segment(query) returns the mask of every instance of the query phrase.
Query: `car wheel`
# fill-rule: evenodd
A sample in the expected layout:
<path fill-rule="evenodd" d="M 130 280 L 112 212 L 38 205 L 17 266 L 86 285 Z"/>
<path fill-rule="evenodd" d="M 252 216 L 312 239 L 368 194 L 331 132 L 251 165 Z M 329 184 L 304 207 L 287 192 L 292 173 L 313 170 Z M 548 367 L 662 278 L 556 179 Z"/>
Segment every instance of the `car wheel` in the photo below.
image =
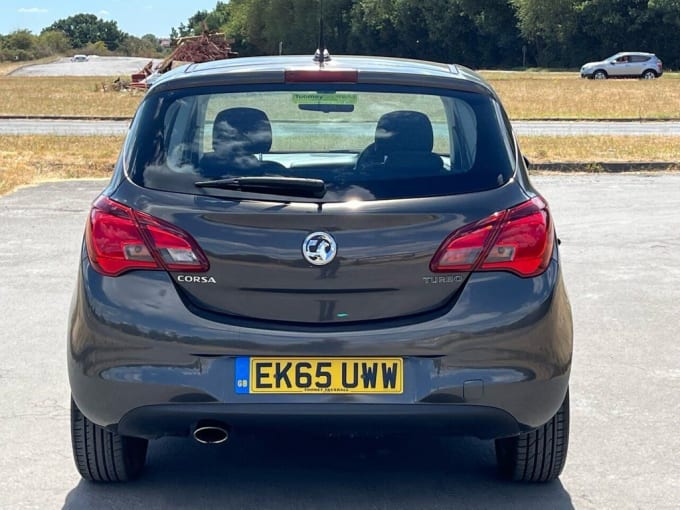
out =
<path fill-rule="evenodd" d="M 655 71 L 651 70 L 647 70 L 642 74 L 642 78 L 647 80 L 654 79 L 657 77 Z"/>
<path fill-rule="evenodd" d="M 606 72 L 602 70 L 598 70 L 593 73 L 593 78 L 598 80 L 607 79 L 607 77 L 608 77 Z"/>
<path fill-rule="evenodd" d="M 81 476 L 87 480 L 101 482 L 120 482 L 136 478 L 141 472 L 144 466 L 148 442 L 146 439 L 133 438 L 119 435 L 93 423 L 84 416 L 72 400 L 71 405 L 71 431 L 73 454 L 76 466 Z"/>
<path fill-rule="evenodd" d="M 569 395 L 568 391 L 563 404 L 554 416 L 544 425 L 530 432 L 521 434 L 515 437 L 499 439 L 495 442 L 496 455 L 501 474 L 506 478 L 517 481 L 532 482 L 547 482 L 555 479 L 561 474 L 566 460 L 569 434 Z"/>

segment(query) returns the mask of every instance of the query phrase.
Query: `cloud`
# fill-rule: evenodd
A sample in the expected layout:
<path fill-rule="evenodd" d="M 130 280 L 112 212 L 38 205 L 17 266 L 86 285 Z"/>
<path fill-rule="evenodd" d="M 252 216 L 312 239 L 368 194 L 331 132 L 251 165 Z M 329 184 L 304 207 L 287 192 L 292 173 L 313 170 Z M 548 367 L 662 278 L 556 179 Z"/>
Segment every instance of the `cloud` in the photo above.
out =
<path fill-rule="evenodd" d="M 102 16 L 109 16 L 110 14 L 110 12 L 106 10 L 101 10 L 100 12 L 99 10 L 99 15 Z"/>
<path fill-rule="evenodd" d="M 19 8 L 16 12 L 23 13 L 47 13 L 48 9 L 33 7 L 31 8 Z"/>

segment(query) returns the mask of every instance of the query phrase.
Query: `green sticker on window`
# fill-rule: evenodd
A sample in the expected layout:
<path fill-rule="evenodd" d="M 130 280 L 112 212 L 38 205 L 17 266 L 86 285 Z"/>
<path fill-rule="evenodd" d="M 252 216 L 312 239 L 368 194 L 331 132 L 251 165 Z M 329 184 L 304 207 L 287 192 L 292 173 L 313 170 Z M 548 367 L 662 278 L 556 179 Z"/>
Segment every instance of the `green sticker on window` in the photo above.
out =
<path fill-rule="evenodd" d="M 357 102 L 357 94 L 337 93 L 330 94 L 326 93 L 314 94 L 310 93 L 306 94 L 302 93 L 297 93 L 292 96 L 293 104 L 322 105 L 355 105 Z"/>

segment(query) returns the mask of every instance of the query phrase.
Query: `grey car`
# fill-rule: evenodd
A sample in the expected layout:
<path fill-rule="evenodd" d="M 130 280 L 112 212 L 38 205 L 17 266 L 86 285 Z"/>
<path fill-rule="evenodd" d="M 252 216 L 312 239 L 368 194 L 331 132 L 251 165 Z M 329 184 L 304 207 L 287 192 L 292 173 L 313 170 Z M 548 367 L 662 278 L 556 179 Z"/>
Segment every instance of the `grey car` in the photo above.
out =
<path fill-rule="evenodd" d="M 569 431 L 569 379 L 572 356 L 572 318 L 561 270 L 555 226 L 546 199 L 533 187 L 505 111 L 494 91 L 480 76 L 461 66 L 400 59 L 320 55 L 259 57 L 190 65 L 167 73 L 152 86 L 136 112 L 109 185 L 94 202 L 87 220 L 68 333 L 68 369 L 72 394 L 71 432 L 76 467 L 86 480 L 125 481 L 141 474 L 149 439 L 183 435 L 205 444 L 218 444 L 254 432 L 283 434 L 292 429 L 312 434 L 391 434 L 412 433 L 469 435 L 494 441 L 501 476 L 524 481 L 549 481 L 559 476 L 566 460 Z"/>
<path fill-rule="evenodd" d="M 583 65 L 580 71 L 581 78 L 599 79 L 616 78 L 631 78 L 654 79 L 663 75 L 663 63 L 657 56 L 651 53 L 637 52 L 622 52 L 614 55 L 602 61 L 596 62 L 590 62 Z"/>

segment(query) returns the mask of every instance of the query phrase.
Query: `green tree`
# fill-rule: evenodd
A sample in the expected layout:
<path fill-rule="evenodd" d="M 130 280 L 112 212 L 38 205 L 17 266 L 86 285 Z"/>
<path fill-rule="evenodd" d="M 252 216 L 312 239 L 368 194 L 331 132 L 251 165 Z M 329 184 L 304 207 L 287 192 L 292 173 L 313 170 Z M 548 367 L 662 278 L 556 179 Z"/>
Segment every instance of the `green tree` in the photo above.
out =
<path fill-rule="evenodd" d="M 236 50 L 243 56 L 248 56 L 262 54 L 258 48 L 262 42 L 261 33 L 262 26 L 255 10 L 252 0 L 231 0 L 228 5 L 229 14 L 227 22 L 221 28 L 228 36 L 234 38 Z"/>
<path fill-rule="evenodd" d="M 0 37 L 0 60 L 17 60 L 22 61 L 34 59 L 38 55 L 37 38 L 28 30 L 17 30 L 5 36 Z"/>
<path fill-rule="evenodd" d="M 235 49 L 242 55 L 277 54 L 280 49 L 287 54 L 299 53 L 310 54 L 317 48 L 319 29 L 319 0 L 232 0 L 225 7 L 224 23 L 221 28 L 229 36 L 235 39 Z M 349 31 L 349 11 L 353 2 L 349 0 L 324 1 L 324 26 L 326 46 L 333 52 L 343 53 L 347 46 L 347 35 Z"/>
<path fill-rule="evenodd" d="M 563 55 L 568 49 L 571 36 L 575 31 L 577 24 L 577 0 L 512 0 L 517 9 L 520 30 L 524 39 L 529 43 L 529 47 L 537 65 L 543 67 L 558 67 L 563 61 Z"/>
<path fill-rule="evenodd" d="M 516 26 L 515 9 L 511 2 L 492 0 L 429 0 L 425 2 L 417 0 L 362 0 L 354 3 L 351 15 L 350 50 L 394 56 L 402 56 L 468 64 L 473 67 L 507 65 L 518 65 L 521 61 L 521 38 Z"/>
<path fill-rule="evenodd" d="M 528 64 L 546 67 L 576 67 L 588 60 L 605 57 L 617 51 L 636 50 L 655 52 L 671 67 L 680 67 L 680 0 L 324 0 L 324 21 L 327 46 L 332 53 L 359 53 L 418 58 L 467 64 L 472 67 L 512 67 L 521 65 L 523 45 L 527 50 Z M 235 39 L 234 49 L 244 56 L 279 53 L 280 43 L 283 53 L 311 53 L 317 44 L 319 0 L 231 0 L 218 3 L 213 11 L 199 11 L 172 33 L 176 35 L 193 35 L 203 30 L 204 23 L 210 30 L 222 30 Z"/>
<path fill-rule="evenodd" d="M 145 36 L 141 38 L 133 36 L 128 36 L 119 47 L 118 51 L 130 56 L 148 57 L 150 58 L 158 56 L 158 46 L 156 37 L 154 36 L 150 39 Z"/>
<path fill-rule="evenodd" d="M 199 10 L 187 20 L 186 24 L 182 23 L 176 28 L 171 28 L 171 35 L 173 38 L 197 35 L 201 34 L 206 29 L 211 32 L 218 32 L 226 25 L 229 19 L 231 9 L 228 3 L 218 1 L 213 11 Z"/>
<path fill-rule="evenodd" d="M 64 54 L 70 51 L 72 47 L 68 38 L 64 32 L 58 31 L 43 31 L 39 37 L 39 42 L 42 47 L 44 47 L 48 54 Z"/>
<path fill-rule="evenodd" d="M 646 33 L 646 39 L 647 47 L 656 52 L 664 61 L 668 66 L 674 69 L 680 68 L 680 19 L 680 0 L 650 0 L 649 4 L 650 16 L 649 25 L 654 28 Z"/>
<path fill-rule="evenodd" d="M 456 0 L 465 18 L 469 19 L 474 28 L 474 38 L 468 46 L 474 50 L 474 56 L 477 67 L 509 67 L 522 65 L 522 50 L 523 42 L 517 24 L 517 13 L 513 3 L 509 0 L 502 1 L 494 0 Z"/>
<path fill-rule="evenodd" d="M 564 56 L 565 65 L 575 66 L 588 60 L 605 58 L 619 51 L 630 50 L 657 52 L 661 49 L 657 41 L 658 35 L 666 30 L 661 19 L 656 19 L 656 14 L 647 0 L 582 0 L 576 4 L 577 23 L 570 40 L 571 53 Z"/>
<path fill-rule="evenodd" d="M 36 43 L 36 36 L 26 29 L 20 29 L 22 30 L 17 30 L 9 34 L 5 39 L 6 48 L 29 51 L 35 49 Z"/>
<path fill-rule="evenodd" d="M 93 44 L 99 41 L 103 41 L 108 50 L 116 50 L 129 35 L 119 30 L 115 21 L 106 21 L 98 18 L 92 14 L 79 14 L 63 19 L 59 20 L 43 30 L 42 32 L 55 31 L 62 31 L 68 38 L 73 48 L 80 48 L 85 46 L 89 43 Z"/>
<path fill-rule="evenodd" d="M 149 33 L 144 35 L 140 38 L 148 42 L 152 45 L 156 46 L 159 44 L 159 40 L 157 36 L 153 34 Z"/>
<path fill-rule="evenodd" d="M 588 60 L 601 59 L 619 51 L 634 50 L 654 52 L 662 57 L 666 54 L 671 67 L 680 64 L 680 40 L 677 35 L 680 30 L 680 0 L 512 0 L 517 7 L 519 24 L 523 38 L 528 42 L 532 55 L 538 65 L 550 67 L 575 67 Z"/>
<path fill-rule="evenodd" d="M 0 36 L 0 60 L 29 60 L 48 56 L 56 54 L 63 54 L 68 52 L 71 48 L 68 40 L 62 32 L 57 32 L 53 31 L 47 32 L 38 37 L 26 29 L 14 31 L 6 36 Z"/>
<path fill-rule="evenodd" d="M 220 31 L 228 22 L 230 13 L 230 9 L 227 2 L 217 2 L 215 9 L 208 14 L 204 21 L 207 29 L 212 32 Z"/>
<path fill-rule="evenodd" d="M 386 54 L 389 50 L 389 46 L 395 42 L 396 37 L 394 23 L 394 0 L 383 2 L 379 0 L 360 0 L 355 2 L 351 10 L 350 17 L 349 52 L 354 53 Z"/>
<path fill-rule="evenodd" d="M 202 31 L 200 27 L 202 22 L 208 17 L 208 11 L 200 10 L 189 18 L 187 24 L 181 23 L 175 30 L 174 26 L 171 31 L 172 38 L 191 36 L 201 32 Z"/>

